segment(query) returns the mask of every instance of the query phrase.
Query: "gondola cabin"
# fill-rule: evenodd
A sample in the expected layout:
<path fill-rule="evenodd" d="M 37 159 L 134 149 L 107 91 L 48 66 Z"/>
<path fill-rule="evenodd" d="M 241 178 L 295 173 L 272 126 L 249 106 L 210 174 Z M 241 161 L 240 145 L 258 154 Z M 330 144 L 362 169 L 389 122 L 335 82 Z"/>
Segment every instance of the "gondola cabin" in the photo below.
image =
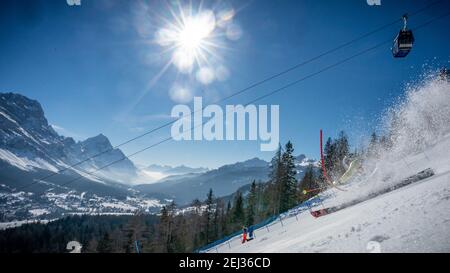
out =
<path fill-rule="evenodd" d="M 399 34 L 397 36 L 394 41 L 394 43 L 392 49 L 392 53 L 395 58 L 402 58 L 407 56 L 411 50 L 414 42 L 414 38 L 413 34 L 411 30 L 400 30 Z"/>

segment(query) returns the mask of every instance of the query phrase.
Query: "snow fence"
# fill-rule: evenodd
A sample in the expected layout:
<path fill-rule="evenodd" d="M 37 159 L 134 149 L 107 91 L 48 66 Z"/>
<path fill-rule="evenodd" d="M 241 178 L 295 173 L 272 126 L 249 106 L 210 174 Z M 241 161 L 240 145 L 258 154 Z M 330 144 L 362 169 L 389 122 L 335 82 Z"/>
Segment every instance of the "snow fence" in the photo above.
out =
<path fill-rule="evenodd" d="M 278 215 L 273 216 L 257 224 L 253 225 L 254 231 L 254 235 L 256 238 L 256 230 L 265 227 L 269 233 L 270 231 L 269 227 L 279 222 L 283 225 L 283 220 L 292 217 L 297 217 L 297 215 L 310 208 L 318 205 L 322 204 L 322 200 L 327 197 L 320 197 L 318 195 L 314 197 L 285 212 Z M 226 243 L 230 246 L 230 241 L 235 238 L 240 238 L 242 234 L 241 230 L 225 237 L 195 250 L 194 253 L 200 253 L 207 252 L 207 250 L 214 248 Z"/>

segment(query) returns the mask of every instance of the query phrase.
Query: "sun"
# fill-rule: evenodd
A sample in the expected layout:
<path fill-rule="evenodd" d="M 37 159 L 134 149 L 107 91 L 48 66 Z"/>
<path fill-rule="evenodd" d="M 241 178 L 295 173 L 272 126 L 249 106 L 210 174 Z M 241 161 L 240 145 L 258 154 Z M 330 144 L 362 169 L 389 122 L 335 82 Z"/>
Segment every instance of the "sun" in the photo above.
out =
<path fill-rule="evenodd" d="M 179 47 L 183 48 L 183 49 L 191 51 L 195 51 L 200 50 L 203 43 L 205 39 L 207 39 L 210 32 L 207 25 L 202 25 L 198 18 L 191 18 L 193 17 L 187 19 L 187 21 L 181 30 L 178 34 L 178 39 L 177 37 Z"/>
<path fill-rule="evenodd" d="M 174 19 L 156 33 L 156 40 L 158 44 L 167 48 L 172 54 L 172 63 L 177 67 L 180 72 L 187 73 L 191 72 L 195 64 L 201 65 L 207 63 L 209 59 L 214 53 L 214 48 L 218 46 L 214 43 L 214 31 L 216 28 L 216 19 L 214 13 L 209 10 L 204 10 L 200 11 L 195 14 L 191 11 L 185 12 L 181 10 L 178 15 L 174 15 Z"/>
<path fill-rule="evenodd" d="M 165 74 L 175 70 L 173 81 L 172 93 L 177 95 L 172 96 L 174 101 L 180 101 L 192 97 L 184 96 L 188 91 L 192 93 L 199 89 L 194 85 L 210 86 L 214 83 L 226 81 L 230 76 L 230 71 L 226 64 L 226 57 L 237 52 L 230 45 L 240 39 L 242 31 L 239 25 L 234 19 L 236 13 L 233 7 L 227 4 L 205 5 L 201 1 L 199 5 L 185 4 L 189 1 L 181 1 L 173 0 L 159 12 L 155 13 L 152 18 L 144 19 L 142 24 L 144 30 L 150 24 L 154 35 L 151 43 L 159 46 L 150 48 L 156 52 L 156 62 L 163 63 L 161 71 L 154 75 L 150 83 L 154 84 Z M 207 93 L 212 96 L 216 90 Z M 147 34 L 143 35 L 147 38 Z"/>

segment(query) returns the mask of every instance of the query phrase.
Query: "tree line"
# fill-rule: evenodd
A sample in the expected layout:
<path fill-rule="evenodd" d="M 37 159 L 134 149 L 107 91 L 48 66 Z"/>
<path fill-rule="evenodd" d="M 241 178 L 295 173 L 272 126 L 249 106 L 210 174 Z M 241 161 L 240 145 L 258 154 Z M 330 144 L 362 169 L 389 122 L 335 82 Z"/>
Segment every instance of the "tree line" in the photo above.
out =
<path fill-rule="evenodd" d="M 83 244 L 82 252 L 123 252 L 127 253 L 138 252 L 189 252 L 240 230 L 245 226 L 251 226 L 270 217 L 287 211 L 326 189 L 327 184 L 318 166 L 309 165 L 300 181 L 296 179 L 297 173 L 293 144 L 289 141 L 283 146 L 279 146 L 270 163 L 270 175 L 265 183 L 253 181 L 247 191 L 237 191 L 230 200 L 215 197 L 212 188 L 208 193 L 205 200 L 194 199 L 188 208 L 180 209 L 174 202 L 162 207 L 160 215 L 150 215 L 143 213 L 137 213 L 133 216 L 81 216 L 67 217 L 44 225 L 32 224 L 13 229 L 0 231 L 0 252 L 66 252 L 66 243 L 72 240 L 76 240 Z M 346 172 L 342 162 L 348 156 L 355 156 L 356 152 L 350 154 L 348 139 L 344 132 L 341 132 L 337 139 L 328 138 L 324 150 L 325 165 L 330 176 L 335 178 Z"/>
<path fill-rule="evenodd" d="M 313 197 L 328 187 L 321 171 L 317 166 L 309 165 L 306 169 L 302 179 L 298 181 L 296 177 L 297 171 L 292 141 L 288 141 L 283 147 L 280 145 L 271 161 L 268 181 L 264 183 L 253 181 L 248 190 L 244 192 L 238 191 L 234 194 L 232 200 L 227 201 L 223 198 L 216 198 L 211 188 L 203 202 L 197 199 L 192 202 L 189 211 L 180 212 L 174 203 L 162 208 L 159 227 L 157 231 L 159 237 L 157 252 L 190 252 L 209 243 L 241 230 L 245 226 L 251 226 L 268 218 L 287 211 L 292 208 Z M 332 177 L 339 177 L 346 171 L 343 162 L 345 157 L 355 157 L 357 153 L 350 153 L 349 142 L 345 133 L 341 132 L 336 139 L 328 139 L 325 146 L 324 158 L 326 167 Z"/>

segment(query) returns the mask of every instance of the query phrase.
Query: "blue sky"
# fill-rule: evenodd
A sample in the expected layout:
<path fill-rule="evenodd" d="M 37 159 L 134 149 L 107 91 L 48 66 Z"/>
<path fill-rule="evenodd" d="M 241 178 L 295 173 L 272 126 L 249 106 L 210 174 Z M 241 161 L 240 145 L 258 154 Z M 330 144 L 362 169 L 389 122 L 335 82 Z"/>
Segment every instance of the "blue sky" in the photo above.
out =
<path fill-rule="evenodd" d="M 227 76 L 206 85 L 196 79 L 196 68 L 190 73 L 183 73 L 174 65 L 169 63 L 171 55 L 164 46 L 155 42 L 155 34 L 173 20 L 169 12 L 176 9 L 175 1 L 128 1 L 82 0 L 82 6 L 68 6 L 64 0 L 38 1 L 4 1 L 0 10 L 0 92 L 17 92 L 39 101 L 42 105 L 49 121 L 66 135 L 81 139 L 103 133 L 116 145 L 170 120 L 168 116 L 177 101 L 170 97 L 170 90 L 175 86 L 183 86 L 211 102 L 379 27 L 400 17 L 404 12 L 419 10 L 431 1 L 382 1 L 382 6 L 368 6 L 365 0 L 339 1 L 217 1 L 191 2 L 195 10 L 211 10 L 218 17 L 221 11 L 235 10 L 231 22 L 235 36 L 228 37 L 226 28 L 216 30 L 214 54 L 205 59 L 211 68 L 223 67 Z M 397 97 L 402 94 L 405 84 L 418 78 L 427 68 L 447 65 L 450 58 L 449 16 L 415 32 L 416 43 L 409 57 L 399 60 L 391 57 L 389 44 L 265 99 L 258 104 L 280 104 L 280 138 L 282 143 L 292 139 L 297 153 L 304 153 L 311 157 L 318 157 L 318 134 L 321 127 L 327 136 L 335 136 L 341 130 L 345 130 L 355 144 L 375 127 L 382 111 Z M 142 165 L 161 164 L 216 167 L 228 163 L 245 160 L 256 156 L 269 160 L 274 153 L 260 151 L 260 143 L 256 141 L 166 142 L 131 159 Z M 341 50 L 227 101 L 226 104 L 244 104 L 259 96 L 387 39 L 393 38 L 401 27 L 400 23 Z M 170 135 L 170 126 L 121 148 L 127 155 Z M 443 2 L 410 19 L 409 24 L 412 28 L 450 9 L 449 1 Z M 183 8 L 189 2 L 181 1 Z"/>

